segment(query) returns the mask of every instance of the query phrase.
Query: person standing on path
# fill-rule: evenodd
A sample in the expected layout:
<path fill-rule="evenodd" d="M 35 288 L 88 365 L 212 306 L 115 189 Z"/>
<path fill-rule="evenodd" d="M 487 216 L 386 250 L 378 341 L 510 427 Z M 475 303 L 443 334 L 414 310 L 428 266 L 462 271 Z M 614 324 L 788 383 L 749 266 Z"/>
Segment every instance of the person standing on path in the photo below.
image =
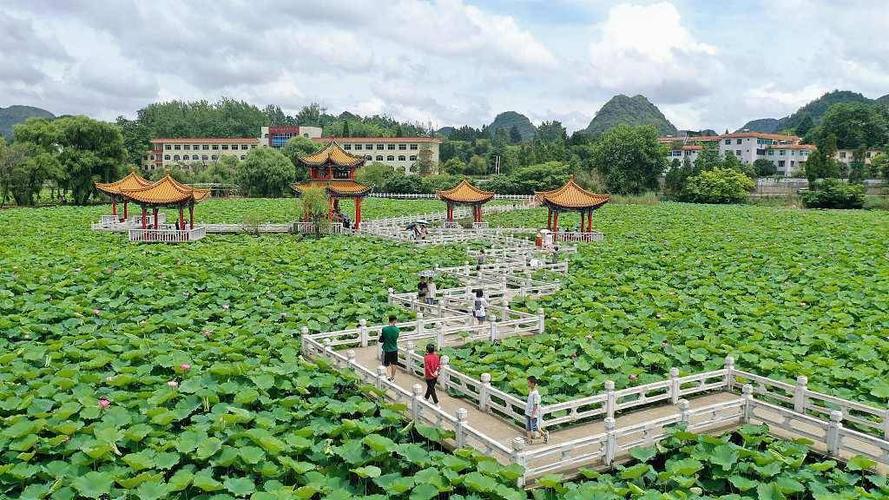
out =
<path fill-rule="evenodd" d="M 481 289 L 476 290 L 476 296 L 474 300 L 473 309 L 473 315 L 477 320 L 479 325 L 485 322 L 486 316 L 486 309 L 489 305 L 488 301 L 484 296 L 482 288 Z"/>
<path fill-rule="evenodd" d="M 439 401 L 435 389 L 440 369 L 440 357 L 436 352 L 435 344 L 430 343 L 427 346 L 424 358 L 424 377 L 426 382 L 427 388 L 424 398 L 426 400 L 432 399 L 433 403 L 439 407 Z"/>
<path fill-rule="evenodd" d="M 427 278 L 421 276 L 418 286 L 418 292 L 417 294 L 418 298 L 418 302 L 423 303 L 428 303 L 427 301 L 429 286 L 428 288 Z"/>
<path fill-rule="evenodd" d="M 480 249 L 479 253 L 477 256 L 477 264 L 476 269 L 479 273 L 480 272 L 482 267 L 485 263 L 486 259 L 486 257 L 484 249 Z"/>
<path fill-rule="evenodd" d="M 528 443 L 532 443 L 538 436 L 540 432 L 540 418 L 541 398 L 538 391 L 538 379 L 532 375 L 527 377 L 527 381 L 529 390 L 529 394 L 526 403 L 525 411 L 526 423 L 526 436 Z M 549 432 L 543 432 L 544 442 L 548 442 Z"/>
<path fill-rule="evenodd" d="M 395 324 L 397 319 L 395 315 L 389 315 L 389 324 L 382 329 L 380 340 L 382 344 L 383 358 L 383 366 L 386 367 L 389 382 L 394 381 L 398 359 L 398 348 L 397 343 L 400 333 L 400 329 Z"/>
<path fill-rule="evenodd" d="M 437 286 L 434 281 L 434 278 L 428 278 L 427 290 L 426 303 L 433 306 L 436 302 L 436 298 Z"/>

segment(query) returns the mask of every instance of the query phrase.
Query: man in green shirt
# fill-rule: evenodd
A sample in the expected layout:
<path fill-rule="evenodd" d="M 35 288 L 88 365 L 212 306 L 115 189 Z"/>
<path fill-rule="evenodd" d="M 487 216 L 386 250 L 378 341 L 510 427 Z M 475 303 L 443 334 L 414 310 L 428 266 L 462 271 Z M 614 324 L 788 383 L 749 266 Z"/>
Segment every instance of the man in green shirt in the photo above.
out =
<path fill-rule="evenodd" d="M 383 328 L 381 332 L 381 338 L 383 354 L 383 364 L 386 368 L 389 381 L 394 381 L 398 359 L 398 348 L 397 343 L 400 331 L 400 329 L 395 325 L 397 317 L 393 315 L 389 315 L 389 325 Z"/>

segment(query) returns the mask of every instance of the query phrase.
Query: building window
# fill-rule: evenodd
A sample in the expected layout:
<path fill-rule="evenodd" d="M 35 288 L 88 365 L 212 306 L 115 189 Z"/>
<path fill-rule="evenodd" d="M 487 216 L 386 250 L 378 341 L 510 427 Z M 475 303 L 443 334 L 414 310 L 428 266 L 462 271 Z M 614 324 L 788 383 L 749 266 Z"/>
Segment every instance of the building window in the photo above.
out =
<path fill-rule="evenodd" d="M 742 139 L 738 138 L 740 139 L 736 139 L 736 144 L 740 144 L 742 143 Z"/>
<path fill-rule="evenodd" d="M 399 150 L 405 150 L 407 149 L 407 145 L 405 144 L 399 144 L 398 147 Z"/>
<path fill-rule="evenodd" d="M 778 167 L 781 168 L 785 167 L 785 162 L 784 160 L 780 160 L 778 163 Z"/>
<path fill-rule="evenodd" d="M 417 160 L 417 156 L 416 155 L 412 155 L 409 157 L 410 161 L 415 161 Z"/>
<path fill-rule="evenodd" d="M 395 144 L 388 144 L 387 146 L 387 150 L 395 150 Z"/>
<path fill-rule="evenodd" d="M 309 134 L 308 133 L 304 133 L 303 136 L 303 137 L 308 138 L 309 136 Z"/>
<path fill-rule="evenodd" d="M 164 160 L 170 160 L 170 155 L 164 155 Z"/>
<path fill-rule="evenodd" d="M 376 150 L 384 150 L 384 144 L 379 143 L 379 144 L 376 145 Z"/>
<path fill-rule="evenodd" d="M 245 145 L 241 145 L 241 150 L 248 150 L 248 145 L 244 144 Z"/>
<path fill-rule="evenodd" d="M 171 145 L 167 144 L 165 146 L 164 144 L 164 149 L 167 150 L 171 150 Z"/>
<path fill-rule="evenodd" d="M 344 144 L 343 147 L 344 150 L 351 150 L 351 144 Z"/>
<path fill-rule="evenodd" d="M 200 146 L 198 145 L 193 145 L 191 149 L 196 151 L 200 149 Z"/>
<path fill-rule="evenodd" d="M 177 145 L 174 146 L 174 150 L 180 150 L 181 148 L 181 146 L 177 144 Z"/>
<path fill-rule="evenodd" d="M 845 151 L 841 151 L 839 154 L 839 157 L 842 159 L 846 158 L 846 153 Z"/>
<path fill-rule="evenodd" d="M 155 156 L 154 155 L 150 155 L 149 158 L 150 160 L 154 160 L 155 158 Z"/>
<path fill-rule="evenodd" d="M 180 156 L 178 155 L 174 155 L 173 158 L 174 161 L 178 161 L 180 160 Z"/>
<path fill-rule="evenodd" d="M 184 150 L 190 150 L 191 148 L 191 146 L 189 145 L 185 145 L 183 146 Z"/>
<path fill-rule="evenodd" d="M 365 148 L 368 150 L 373 150 L 373 144 L 367 144 L 366 143 Z"/>
<path fill-rule="evenodd" d="M 725 143 L 726 145 L 730 145 L 731 143 L 731 139 L 725 139 Z"/>
<path fill-rule="evenodd" d="M 418 149 L 418 145 L 416 144 L 410 144 L 410 150 L 416 150 Z"/>
<path fill-rule="evenodd" d="M 207 161 L 209 159 L 208 156 L 209 155 L 202 155 L 202 159 L 203 161 Z"/>
<path fill-rule="evenodd" d="M 257 146 L 255 145 L 250 145 L 250 148 L 253 149 Z"/>
<path fill-rule="evenodd" d="M 202 150 L 209 150 L 209 145 L 205 144 L 203 145 L 202 146 Z"/>
<path fill-rule="evenodd" d="M 785 150 L 781 149 L 780 151 L 779 149 L 779 154 L 780 156 L 784 156 L 785 154 Z"/>
<path fill-rule="evenodd" d="M 742 153 L 741 150 L 735 150 L 735 152 L 736 156 L 740 157 Z"/>
<path fill-rule="evenodd" d="M 212 155 L 211 158 L 212 161 L 216 161 L 218 158 L 218 156 L 216 155 Z"/>
<path fill-rule="evenodd" d="M 362 144 L 355 144 L 354 147 L 355 150 L 362 150 L 363 148 Z"/>
<path fill-rule="evenodd" d="M 245 155 L 241 155 L 240 158 L 240 160 L 244 160 L 246 156 Z"/>
<path fill-rule="evenodd" d="M 393 161 L 395 160 L 395 156 L 393 155 L 388 155 L 387 157 L 387 161 Z"/>
<path fill-rule="evenodd" d="M 219 149 L 219 145 L 215 144 L 212 145 L 212 150 L 217 150 Z"/>
<path fill-rule="evenodd" d="M 365 159 L 367 160 L 371 160 L 373 159 L 372 155 L 365 155 Z"/>
<path fill-rule="evenodd" d="M 377 155 L 376 160 L 379 161 L 383 161 L 383 155 Z"/>
<path fill-rule="evenodd" d="M 406 161 L 406 159 L 405 155 L 399 155 L 398 157 L 398 161 Z"/>
<path fill-rule="evenodd" d="M 197 161 L 199 159 L 198 155 L 192 155 L 192 160 Z"/>
<path fill-rule="evenodd" d="M 223 144 L 221 147 L 222 150 L 228 150 L 229 148 L 230 147 L 226 144 Z"/>

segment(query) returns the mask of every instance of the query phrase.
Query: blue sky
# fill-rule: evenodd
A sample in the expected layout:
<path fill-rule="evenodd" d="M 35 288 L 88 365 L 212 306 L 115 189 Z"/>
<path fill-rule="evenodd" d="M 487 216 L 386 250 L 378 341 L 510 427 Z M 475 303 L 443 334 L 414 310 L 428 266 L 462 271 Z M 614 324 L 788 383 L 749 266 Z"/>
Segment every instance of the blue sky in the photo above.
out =
<path fill-rule="evenodd" d="M 884 0 L 676 0 L 608 2 L 595 0 L 343 0 L 280 2 L 121 0 L 112 2 L 35 0 L 28 2 L 0 0 L 0 106 L 30 104 L 58 113 L 82 113 L 106 119 L 127 115 L 156 100 L 241 98 L 258 105 L 278 104 L 290 113 L 315 100 L 334 112 L 378 113 L 435 126 L 488 123 L 499 111 L 516 110 L 537 121 L 557 119 L 573 130 L 584 128 L 604 102 L 616 93 L 647 95 L 679 128 L 735 129 L 750 119 L 785 115 L 830 89 L 850 89 L 874 98 L 889 92 L 889 43 L 882 43 L 889 28 L 889 8 Z"/>

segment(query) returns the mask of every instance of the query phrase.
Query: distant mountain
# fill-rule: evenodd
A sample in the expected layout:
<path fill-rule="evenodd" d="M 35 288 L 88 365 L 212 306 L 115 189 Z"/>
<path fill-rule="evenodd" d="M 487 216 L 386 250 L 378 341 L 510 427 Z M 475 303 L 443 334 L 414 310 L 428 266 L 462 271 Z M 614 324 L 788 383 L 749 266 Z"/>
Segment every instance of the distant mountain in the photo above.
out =
<path fill-rule="evenodd" d="M 492 138 L 498 129 L 504 129 L 508 135 L 513 126 L 516 126 L 522 138 L 523 142 L 532 140 L 536 135 L 537 129 L 525 115 L 512 111 L 507 111 L 497 115 L 494 120 L 486 129 Z"/>
<path fill-rule="evenodd" d="M 876 99 L 875 101 L 880 104 L 884 106 L 889 107 L 889 94 L 887 94 Z"/>
<path fill-rule="evenodd" d="M 660 110 L 645 97 L 641 95 L 630 97 L 623 95 L 616 95 L 609 100 L 596 114 L 584 132 L 595 137 L 618 125 L 623 124 L 634 126 L 645 125 L 652 125 L 657 128 L 659 135 L 676 135 L 678 131 L 674 125 L 667 120 Z"/>
<path fill-rule="evenodd" d="M 8 139 L 12 138 L 12 130 L 14 125 L 24 121 L 31 117 L 46 118 L 55 118 L 53 114 L 43 109 L 29 106 L 17 105 L 13 105 L 6 108 L 0 108 L 0 134 Z"/>
<path fill-rule="evenodd" d="M 699 130 L 677 130 L 677 136 L 683 137 L 687 136 L 691 137 L 704 136 L 714 136 L 719 134 L 715 130 L 711 129 L 703 129 Z"/>
<path fill-rule="evenodd" d="M 436 136 L 444 137 L 447 138 L 451 136 L 456 130 L 456 128 L 452 126 L 446 126 L 441 128 L 436 131 Z"/>
<path fill-rule="evenodd" d="M 823 116 L 832 105 L 842 103 L 854 103 L 859 102 L 870 103 L 879 101 L 872 100 L 859 93 L 837 90 L 827 93 L 803 106 L 791 115 L 779 119 L 769 118 L 750 121 L 737 131 L 747 130 L 770 133 L 779 132 L 785 130 L 794 130 L 802 123 L 806 116 L 810 116 L 814 124 L 818 124 Z M 880 98 L 889 101 L 889 96 L 884 96 Z"/>

